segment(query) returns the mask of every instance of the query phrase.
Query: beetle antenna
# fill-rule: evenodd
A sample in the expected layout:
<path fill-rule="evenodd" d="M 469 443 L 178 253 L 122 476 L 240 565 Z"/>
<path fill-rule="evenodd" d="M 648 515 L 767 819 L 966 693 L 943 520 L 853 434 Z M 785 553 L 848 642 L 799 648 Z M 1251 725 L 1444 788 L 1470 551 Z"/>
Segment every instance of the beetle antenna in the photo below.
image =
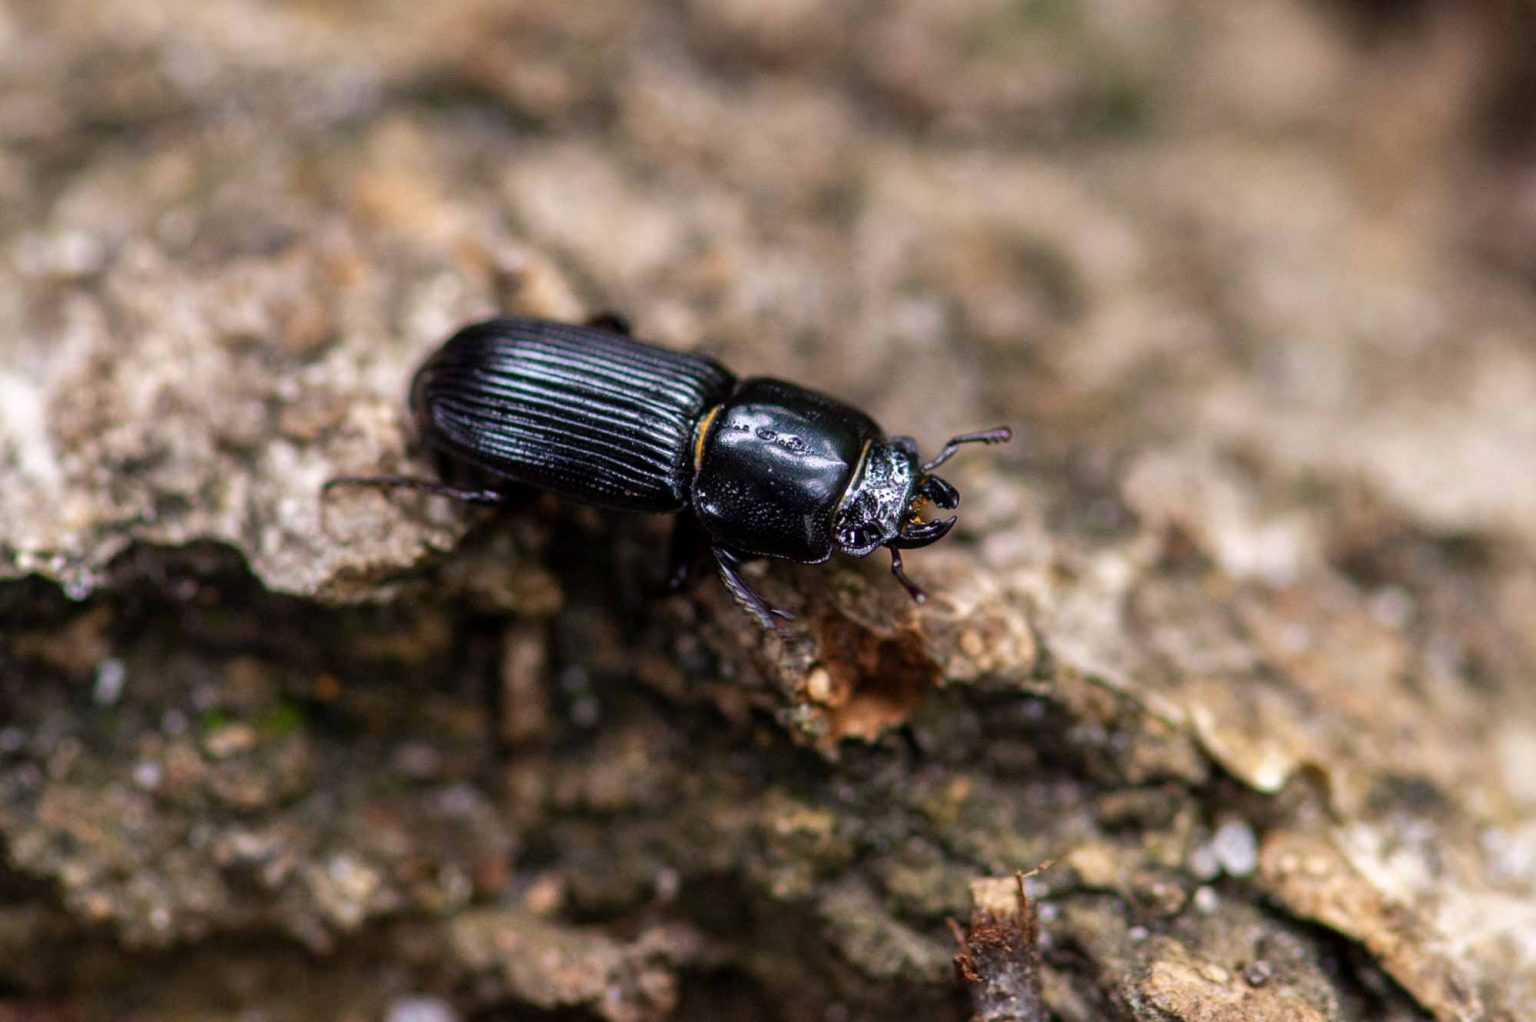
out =
<path fill-rule="evenodd" d="M 923 466 L 924 472 L 929 472 L 941 465 L 954 455 L 960 446 L 970 443 L 997 444 L 1009 441 L 1013 435 L 1011 427 L 1002 426 L 993 429 L 965 434 L 952 438 L 936 457 Z"/>
<path fill-rule="evenodd" d="M 888 546 L 892 558 L 891 568 L 892 573 L 907 591 L 915 602 L 921 605 L 925 603 L 928 598 L 926 592 L 919 586 L 908 578 L 904 571 L 902 558 L 899 550 L 893 546 Z"/>
<path fill-rule="evenodd" d="M 498 491 L 489 489 L 474 490 L 450 486 L 437 481 L 407 476 L 380 475 L 376 476 L 345 476 L 332 478 L 324 483 L 321 489 L 322 496 L 326 496 L 335 488 L 346 486 L 357 486 L 381 489 L 409 489 L 473 504 L 496 504 L 505 500 L 505 495 Z"/>

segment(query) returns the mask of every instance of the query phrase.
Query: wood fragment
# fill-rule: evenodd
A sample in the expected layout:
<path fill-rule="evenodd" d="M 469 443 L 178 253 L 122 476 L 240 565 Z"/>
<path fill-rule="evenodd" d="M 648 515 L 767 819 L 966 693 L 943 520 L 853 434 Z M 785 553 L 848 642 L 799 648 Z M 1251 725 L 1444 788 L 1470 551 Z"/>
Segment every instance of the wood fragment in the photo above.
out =
<path fill-rule="evenodd" d="M 1038 911 L 1026 893 L 1024 880 L 1049 866 L 1049 862 L 1028 873 L 1017 872 L 1006 895 L 999 889 L 1009 881 L 989 878 L 972 882 L 973 909 L 968 930 L 952 919 L 948 921 L 960 949 L 954 960 L 958 977 L 964 987 L 972 1009 L 971 1022 L 1045 1022 L 1047 1015 L 1042 996 L 1041 965 L 1038 937 Z"/>

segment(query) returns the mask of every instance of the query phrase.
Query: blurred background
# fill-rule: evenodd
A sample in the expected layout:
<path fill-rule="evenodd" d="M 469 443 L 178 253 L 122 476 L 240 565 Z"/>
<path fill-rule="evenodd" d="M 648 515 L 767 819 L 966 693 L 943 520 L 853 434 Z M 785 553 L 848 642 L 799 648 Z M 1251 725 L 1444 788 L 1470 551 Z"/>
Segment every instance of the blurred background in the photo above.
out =
<path fill-rule="evenodd" d="M 945 918 L 969 915 L 968 879 L 1062 861 L 1041 879 L 1053 1018 L 1528 1019 L 1536 996 L 1536 86 L 1536 7 L 1526 0 L 901 0 L 831 4 L 805 0 L 0 0 L 0 852 L 0 1019 L 147 1018 L 888 1018 L 892 1002 L 959 1019 Z M 815 624 L 777 645 L 747 633 L 713 589 L 663 608 L 644 600 L 664 528 L 547 506 L 498 526 L 428 502 L 349 497 L 321 521 L 317 486 L 340 472 L 412 470 L 402 395 L 412 366 L 459 324 L 503 310 L 575 320 L 607 308 L 632 316 L 641 336 L 834 392 L 933 449 L 951 434 L 1011 421 L 1020 439 L 964 461 L 959 538 L 908 563 L 941 597 L 915 619 L 876 566 L 770 570 L 764 589 Z"/>
<path fill-rule="evenodd" d="M 514 304 L 570 316 L 599 305 L 628 311 L 648 336 L 725 355 L 739 368 L 823 382 L 932 445 L 961 426 L 1008 415 L 1029 425 L 1032 451 L 1092 474 L 1154 440 L 1258 459 L 1282 472 L 1354 475 L 1435 529 L 1529 531 L 1536 519 L 1536 478 L 1519 468 L 1536 439 L 1529 298 L 1533 256 L 1531 7 L 1526 3 L 1081 3 L 1032 0 L 874 4 L 834 12 L 812 3 L 380 3 L 15 3 L 4 8 L 3 316 L 12 391 L 44 375 L 55 393 L 102 359 L 118 374 L 143 361 L 165 376 L 122 402 L 194 434 L 146 442 L 178 465 L 209 453 L 188 445 L 260 445 L 269 425 L 257 405 L 279 401 L 314 431 L 347 411 L 310 387 L 394 357 L 369 383 L 396 400 L 398 371 L 462 320 Z M 34 482 L 5 494 L 7 518 L 47 514 L 61 492 L 50 460 L 14 421 L 6 457 Z M 82 401 L 56 444 L 74 451 L 128 427 Z M 276 378 L 225 393 L 244 368 L 277 358 Z M 8 400 L 8 421 L 38 410 L 36 396 Z M 26 547 L 68 548 L 50 529 Z"/>

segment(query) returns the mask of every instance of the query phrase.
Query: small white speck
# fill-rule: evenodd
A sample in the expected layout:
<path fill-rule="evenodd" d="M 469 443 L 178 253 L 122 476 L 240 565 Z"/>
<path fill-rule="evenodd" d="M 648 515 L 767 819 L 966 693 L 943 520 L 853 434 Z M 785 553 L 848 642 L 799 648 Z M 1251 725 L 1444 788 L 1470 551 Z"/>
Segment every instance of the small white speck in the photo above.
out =
<path fill-rule="evenodd" d="M 117 658 L 106 658 L 97 665 L 93 695 L 96 703 L 103 706 L 113 705 L 120 699 L 126 679 L 126 666 L 122 660 Z"/>
<path fill-rule="evenodd" d="M 1215 852 L 1209 844 L 1202 844 L 1191 851 L 1188 860 L 1188 866 L 1191 873 L 1199 880 L 1208 881 L 1217 877 L 1221 871 L 1221 864 L 1216 857 Z"/>
<path fill-rule="evenodd" d="M 136 764 L 132 771 L 132 778 L 136 786 L 147 791 L 153 791 L 159 787 L 163 779 L 164 770 L 158 762 L 146 760 Z"/>
<path fill-rule="evenodd" d="M 1193 904 L 1195 909 L 1202 914 L 1209 915 L 1216 911 L 1219 905 L 1220 898 L 1216 891 L 1208 886 L 1202 886 L 1196 890 L 1193 899 Z"/>
<path fill-rule="evenodd" d="M 408 996 L 399 998 L 389 1004 L 385 1016 L 385 1022 L 457 1022 L 458 1016 L 452 1006 L 445 1001 L 438 998 L 422 996 Z"/>
<path fill-rule="evenodd" d="M 1258 854 L 1257 840 L 1253 830 L 1244 820 L 1229 820 L 1219 827 L 1212 841 L 1212 850 L 1226 873 L 1234 877 L 1244 877 L 1253 873 L 1257 866 Z"/>
<path fill-rule="evenodd" d="M 96 587 L 96 580 L 94 574 L 89 571 L 84 570 L 76 572 L 71 572 L 60 579 L 60 583 L 66 597 L 77 602 L 82 601 L 89 597 Z M 61 564 L 55 570 L 63 569 Z"/>

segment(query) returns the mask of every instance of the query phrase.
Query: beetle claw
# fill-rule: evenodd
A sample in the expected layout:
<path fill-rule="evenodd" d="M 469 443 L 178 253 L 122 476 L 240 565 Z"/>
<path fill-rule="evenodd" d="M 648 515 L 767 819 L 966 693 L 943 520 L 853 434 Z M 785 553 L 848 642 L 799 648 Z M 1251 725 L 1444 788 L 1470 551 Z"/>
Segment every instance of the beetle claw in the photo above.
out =
<path fill-rule="evenodd" d="M 893 549 L 913 549 L 928 546 L 943 538 L 954 526 L 958 520 L 956 516 L 952 516 L 947 519 L 912 524 L 888 544 Z"/>
<path fill-rule="evenodd" d="M 923 480 L 920 490 L 921 494 L 938 507 L 947 510 L 953 510 L 959 506 L 959 492 L 954 486 L 938 476 L 926 475 Z"/>

